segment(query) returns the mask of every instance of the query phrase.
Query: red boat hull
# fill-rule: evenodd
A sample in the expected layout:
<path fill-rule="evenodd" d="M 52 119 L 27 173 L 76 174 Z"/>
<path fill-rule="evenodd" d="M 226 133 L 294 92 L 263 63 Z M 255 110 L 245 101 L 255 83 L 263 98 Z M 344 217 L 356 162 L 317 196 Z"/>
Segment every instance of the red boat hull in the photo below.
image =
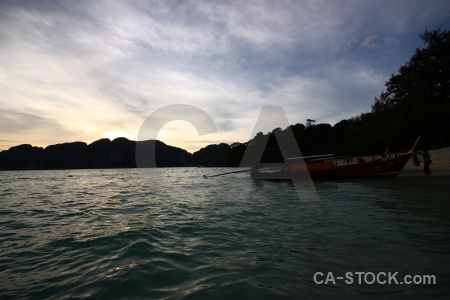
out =
<path fill-rule="evenodd" d="M 296 179 L 306 179 L 310 177 L 312 179 L 351 179 L 360 178 L 383 177 L 397 177 L 406 164 L 411 156 L 412 155 L 408 153 L 389 159 L 379 159 L 368 162 L 334 167 L 327 169 L 318 169 L 311 167 L 313 165 L 306 164 L 308 170 L 293 171 L 286 167 L 273 171 L 254 170 L 250 172 L 252 178 L 259 179 L 271 179 L 275 180 Z"/>

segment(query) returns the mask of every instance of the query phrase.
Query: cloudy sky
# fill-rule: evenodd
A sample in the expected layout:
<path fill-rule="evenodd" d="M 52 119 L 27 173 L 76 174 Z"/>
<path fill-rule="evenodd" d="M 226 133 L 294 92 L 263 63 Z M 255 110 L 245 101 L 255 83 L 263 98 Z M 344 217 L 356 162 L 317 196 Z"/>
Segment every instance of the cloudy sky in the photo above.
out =
<path fill-rule="evenodd" d="M 173 121 L 166 124 L 158 136 L 164 142 L 194 151 L 210 143 L 246 141 L 250 138 L 262 107 L 278 105 L 283 107 L 291 124 L 304 123 L 307 118 L 331 124 L 369 110 L 374 98 L 383 90 L 384 83 L 422 44 L 418 36 L 426 29 L 450 29 L 450 0 L 344 1 L 49 1 L 8 1 L 0 0 L 0 150 L 25 143 L 41 146 L 57 143 L 77 141 L 91 142 L 104 137 L 112 138 L 123 136 L 135 140 L 145 119 L 156 110 L 170 104 L 189 104 L 201 109 L 211 116 L 217 126 L 217 132 L 199 136 L 195 128 L 185 121 Z"/>

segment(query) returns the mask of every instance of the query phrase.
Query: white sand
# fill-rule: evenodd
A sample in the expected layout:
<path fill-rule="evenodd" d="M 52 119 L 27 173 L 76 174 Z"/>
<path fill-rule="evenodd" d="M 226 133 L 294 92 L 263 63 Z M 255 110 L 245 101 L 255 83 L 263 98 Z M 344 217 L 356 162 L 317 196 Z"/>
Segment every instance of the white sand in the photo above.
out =
<path fill-rule="evenodd" d="M 431 167 L 430 165 L 431 174 L 439 175 L 445 174 L 450 176 L 450 147 L 445 147 L 447 148 L 442 148 L 433 150 L 429 150 L 430 155 L 432 162 Z M 415 166 L 411 158 L 405 166 L 402 173 L 413 174 L 423 174 L 423 155 L 418 155 L 420 162 L 420 166 Z M 369 161 L 380 158 L 380 154 L 376 156 L 361 156 L 365 161 Z M 338 160 L 338 165 L 344 165 L 346 164 L 343 160 Z M 387 157 L 391 157 L 395 155 L 394 153 L 389 153 Z M 354 156 L 352 163 L 355 163 L 357 158 Z M 418 151 L 421 152 L 421 150 Z"/>
<path fill-rule="evenodd" d="M 431 171 L 436 170 L 443 170 L 450 171 L 450 147 L 445 147 L 447 148 L 442 148 L 433 150 L 429 150 L 430 155 L 431 157 L 432 163 L 430 166 Z M 419 167 L 414 166 L 412 160 L 408 161 L 408 162 L 405 167 L 404 170 L 418 170 L 422 171 L 423 169 L 423 159 L 422 155 L 418 155 L 419 159 L 421 162 Z"/>

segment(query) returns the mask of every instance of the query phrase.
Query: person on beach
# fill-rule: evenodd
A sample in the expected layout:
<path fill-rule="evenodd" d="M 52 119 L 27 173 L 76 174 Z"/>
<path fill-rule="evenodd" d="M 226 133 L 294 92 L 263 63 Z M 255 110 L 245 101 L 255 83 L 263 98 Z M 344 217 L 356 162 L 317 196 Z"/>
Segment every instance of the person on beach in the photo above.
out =
<path fill-rule="evenodd" d="M 429 167 L 432 161 L 429 153 L 427 149 L 424 149 L 423 152 L 417 152 L 417 154 L 419 154 L 423 156 L 424 167 L 424 171 L 425 175 L 430 175 L 430 167 Z"/>

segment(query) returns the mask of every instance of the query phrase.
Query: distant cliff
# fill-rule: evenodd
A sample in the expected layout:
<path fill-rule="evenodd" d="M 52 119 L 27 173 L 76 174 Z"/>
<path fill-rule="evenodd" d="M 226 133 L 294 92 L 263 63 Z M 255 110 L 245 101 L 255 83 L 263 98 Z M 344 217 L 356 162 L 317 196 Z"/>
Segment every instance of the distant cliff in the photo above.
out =
<path fill-rule="evenodd" d="M 112 141 L 108 139 L 101 139 L 89 144 L 82 142 L 65 143 L 61 144 L 51 145 L 45 148 L 37 147 L 27 144 L 16 146 L 4 151 L 0 152 L 0 170 L 31 170 L 54 169 L 79 169 L 102 168 L 136 168 L 135 155 L 136 141 L 131 141 L 125 138 L 117 138 Z M 225 154 L 229 146 L 227 144 L 211 145 L 192 154 L 180 148 L 170 146 L 156 140 L 155 150 L 156 154 L 156 163 L 158 167 L 182 167 L 195 166 L 199 165 L 220 167 L 225 166 Z"/>
<path fill-rule="evenodd" d="M 221 167 L 226 165 L 226 159 L 227 151 L 230 145 L 223 143 L 216 145 L 209 145 L 193 153 L 193 160 L 197 166 L 212 167 Z"/>

